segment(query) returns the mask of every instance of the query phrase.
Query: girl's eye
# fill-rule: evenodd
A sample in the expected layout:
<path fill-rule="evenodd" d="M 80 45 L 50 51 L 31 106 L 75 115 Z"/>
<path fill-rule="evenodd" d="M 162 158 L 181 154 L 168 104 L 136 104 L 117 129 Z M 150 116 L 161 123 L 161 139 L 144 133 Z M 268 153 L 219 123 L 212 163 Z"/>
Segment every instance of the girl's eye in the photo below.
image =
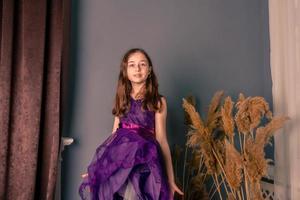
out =
<path fill-rule="evenodd" d="M 127 65 L 130 67 L 134 67 L 136 65 L 132 64 Z"/>
<path fill-rule="evenodd" d="M 148 65 L 145 63 L 141 63 L 142 68 L 143 67 L 146 67 Z"/>

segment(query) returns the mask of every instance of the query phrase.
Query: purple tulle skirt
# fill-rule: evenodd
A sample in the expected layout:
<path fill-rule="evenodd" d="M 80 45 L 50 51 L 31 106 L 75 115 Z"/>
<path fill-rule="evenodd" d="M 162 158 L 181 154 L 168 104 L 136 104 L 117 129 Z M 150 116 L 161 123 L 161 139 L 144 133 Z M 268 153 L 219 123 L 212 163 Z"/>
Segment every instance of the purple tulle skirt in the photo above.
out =
<path fill-rule="evenodd" d="M 166 171 L 159 143 L 156 141 L 154 134 L 143 128 L 119 128 L 116 132 L 107 138 L 97 149 L 92 161 L 88 167 L 87 171 L 88 175 L 81 184 L 79 190 L 80 197 L 83 199 L 102 200 L 115 200 L 119 199 L 138 200 L 167 200 L 174 199 L 170 193 Z"/>

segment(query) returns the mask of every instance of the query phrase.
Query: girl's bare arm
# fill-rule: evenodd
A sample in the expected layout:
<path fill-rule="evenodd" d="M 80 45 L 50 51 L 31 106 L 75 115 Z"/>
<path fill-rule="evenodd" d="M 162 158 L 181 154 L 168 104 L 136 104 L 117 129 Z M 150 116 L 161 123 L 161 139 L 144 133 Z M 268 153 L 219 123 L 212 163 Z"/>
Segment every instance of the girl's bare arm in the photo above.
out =
<path fill-rule="evenodd" d="M 168 178 L 169 182 L 173 182 L 174 180 L 174 176 L 172 162 L 170 150 L 169 145 L 167 140 L 166 127 L 167 106 L 167 105 L 164 97 L 162 97 L 162 109 L 160 113 L 158 112 L 156 112 L 155 117 L 155 130 L 156 138 L 159 143 L 161 147 L 166 165 Z"/>
<path fill-rule="evenodd" d="M 159 143 L 161 147 L 165 163 L 166 163 L 166 167 L 169 185 L 170 185 L 172 195 L 174 195 L 174 192 L 176 192 L 180 194 L 180 195 L 184 195 L 184 194 L 178 187 L 175 182 L 174 173 L 173 171 L 172 160 L 169 145 L 167 140 L 166 127 L 167 106 L 166 100 L 162 96 L 162 109 L 160 113 L 156 111 L 155 118 L 155 126 L 156 138 Z"/>

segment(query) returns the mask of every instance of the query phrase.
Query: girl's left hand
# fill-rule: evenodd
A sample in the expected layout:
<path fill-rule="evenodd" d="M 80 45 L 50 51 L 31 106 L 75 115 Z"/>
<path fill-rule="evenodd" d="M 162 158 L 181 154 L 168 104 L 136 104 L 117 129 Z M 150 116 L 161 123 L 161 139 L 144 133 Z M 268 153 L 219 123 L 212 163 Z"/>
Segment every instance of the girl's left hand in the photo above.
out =
<path fill-rule="evenodd" d="M 175 191 L 176 192 L 180 194 L 180 195 L 184 195 L 184 194 L 178 187 L 174 181 L 173 181 L 171 182 L 170 183 L 170 188 L 172 196 L 174 196 Z"/>

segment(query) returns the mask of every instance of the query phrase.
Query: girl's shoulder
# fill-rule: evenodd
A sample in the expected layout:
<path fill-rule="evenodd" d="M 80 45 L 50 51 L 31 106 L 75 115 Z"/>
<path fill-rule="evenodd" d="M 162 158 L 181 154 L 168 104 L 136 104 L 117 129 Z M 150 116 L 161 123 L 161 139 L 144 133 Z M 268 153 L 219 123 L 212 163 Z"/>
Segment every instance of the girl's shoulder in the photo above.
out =
<path fill-rule="evenodd" d="M 159 96 L 162 100 L 164 98 L 165 100 L 165 96 L 161 94 L 159 94 Z"/>
<path fill-rule="evenodd" d="M 164 95 L 160 94 L 159 93 L 160 101 L 158 101 L 158 106 L 160 109 L 162 103 L 162 107 L 164 107 L 161 109 L 164 109 L 165 106 L 166 108 L 167 102 L 166 97 Z"/>
<path fill-rule="evenodd" d="M 159 93 L 159 97 L 161 101 L 166 101 L 166 99 L 164 95 L 160 94 Z"/>

